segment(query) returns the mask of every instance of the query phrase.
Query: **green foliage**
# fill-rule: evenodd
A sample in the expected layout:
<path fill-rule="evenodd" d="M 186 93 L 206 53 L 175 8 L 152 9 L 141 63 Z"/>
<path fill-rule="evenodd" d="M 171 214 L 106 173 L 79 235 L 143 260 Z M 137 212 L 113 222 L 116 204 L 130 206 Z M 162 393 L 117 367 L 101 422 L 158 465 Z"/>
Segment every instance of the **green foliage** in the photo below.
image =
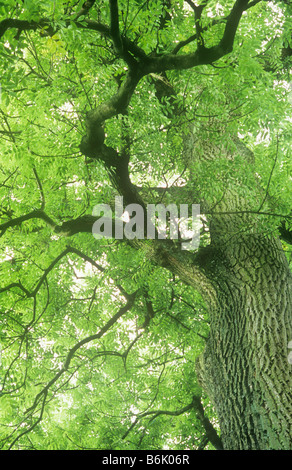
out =
<path fill-rule="evenodd" d="M 23 449 L 197 449 L 205 432 L 193 408 L 179 414 L 201 391 L 195 372 L 195 360 L 203 351 L 209 328 L 208 312 L 199 294 L 153 262 L 146 253 L 114 240 L 97 240 L 87 233 L 79 233 L 69 240 L 57 234 L 43 219 L 32 218 L 8 229 L 0 239 L 0 340 L 2 353 L 0 379 L 1 387 L 0 428 L 2 448 Z M 107 145 L 123 150 L 125 129 L 131 145 L 130 171 L 133 184 L 147 188 L 188 182 L 196 194 L 213 206 L 221 199 L 227 189 L 236 189 L 252 211 L 256 211 L 264 200 L 262 210 L 285 215 L 291 211 L 291 94 L 287 69 L 282 68 L 281 51 L 284 39 L 286 47 L 292 22 L 285 20 L 281 3 L 262 2 L 242 17 L 233 52 L 216 63 L 184 71 L 169 71 L 168 78 L 176 92 L 175 100 L 166 97 L 159 102 L 156 95 L 154 74 L 143 78 L 134 93 L 127 116 L 111 118 L 105 125 Z M 0 132 L 1 163 L 0 174 L 0 225 L 43 207 L 57 225 L 90 213 L 97 203 L 110 203 L 115 192 L 101 162 L 87 160 L 78 149 L 85 130 L 84 120 L 87 112 L 113 96 L 128 67 L 115 55 L 113 45 L 106 35 L 84 27 L 84 16 L 75 23 L 74 16 L 84 2 L 36 1 L 12 2 L 0 2 L 0 16 L 38 22 L 48 17 L 55 34 L 49 34 L 47 25 L 18 34 L 15 28 L 7 30 L 0 43 L 0 73 L 1 77 Z M 163 2 L 154 0 L 146 2 L 120 2 L 120 27 L 123 34 L 149 54 L 166 54 L 181 41 L 194 34 L 193 12 L 182 2 L 171 2 L 163 9 Z M 77 343 L 97 334 L 126 303 L 125 291 L 129 296 L 137 292 L 133 306 L 98 339 L 93 339 L 76 349 L 67 370 L 63 370 L 64 364 Z M 210 1 L 201 25 L 206 29 L 213 19 L 227 15 L 233 3 Z M 101 1 L 90 11 L 90 18 L 102 24 L 109 24 L 108 2 Z M 277 230 L 279 218 L 257 216 L 258 229 L 267 234 Z M 224 28 L 221 21 L 206 30 L 207 46 L 215 45 Z M 185 141 L 191 125 L 194 133 L 193 159 L 186 154 Z M 253 152 L 254 160 L 249 162 L 234 141 L 235 135 Z M 207 397 L 202 395 L 205 412 L 216 428 L 216 417 Z M 191 42 L 181 49 L 185 53 L 193 52 L 196 46 Z M 168 18 L 164 28 L 159 27 L 164 16 Z M 149 302 L 154 312 L 149 320 Z M 62 256 L 69 244 L 73 249 Z M 175 113 L 179 105 L 185 112 Z"/>

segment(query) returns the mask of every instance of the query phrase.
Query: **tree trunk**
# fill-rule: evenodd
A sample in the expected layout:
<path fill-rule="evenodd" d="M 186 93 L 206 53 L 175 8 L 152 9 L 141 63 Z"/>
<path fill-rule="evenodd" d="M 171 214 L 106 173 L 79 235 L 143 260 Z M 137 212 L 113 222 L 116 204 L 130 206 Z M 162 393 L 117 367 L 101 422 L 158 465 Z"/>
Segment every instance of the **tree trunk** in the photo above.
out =
<path fill-rule="evenodd" d="M 198 359 L 198 377 L 214 404 L 218 414 L 221 430 L 221 436 L 225 450 L 292 449 L 292 415 L 291 366 L 288 362 L 288 343 L 292 338 L 291 314 L 292 310 L 291 275 L 286 259 L 280 244 L 277 240 L 257 235 L 246 235 L 233 241 L 219 243 L 213 251 L 209 248 L 209 256 L 205 257 L 204 270 L 209 278 L 215 280 L 217 295 L 210 308 L 211 328 L 209 340 L 204 355 Z"/>

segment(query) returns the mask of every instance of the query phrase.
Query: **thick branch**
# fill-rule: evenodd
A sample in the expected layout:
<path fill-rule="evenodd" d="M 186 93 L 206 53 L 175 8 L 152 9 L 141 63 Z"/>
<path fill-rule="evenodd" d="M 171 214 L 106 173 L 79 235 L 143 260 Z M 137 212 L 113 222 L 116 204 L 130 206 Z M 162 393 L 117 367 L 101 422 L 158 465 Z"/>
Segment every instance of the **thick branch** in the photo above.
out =
<path fill-rule="evenodd" d="M 80 147 L 80 151 L 86 156 L 90 158 L 99 158 L 102 153 L 106 154 L 106 159 L 109 155 L 109 147 L 102 147 L 104 139 L 104 134 L 102 130 L 102 125 L 104 121 L 112 117 L 125 112 L 127 108 L 131 98 L 142 75 L 137 68 L 136 70 L 128 72 L 124 80 L 117 93 L 108 101 L 102 104 L 88 113 L 86 117 L 87 135 L 83 137 Z M 114 150 L 110 159 L 114 159 Z"/>
<path fill-rule="evenodd" d="M 52 27 L 49 18 L 43 18 L 38 22 L 34 21 L 22 20 L 10 18 L 11 19 L 6 19 L 0 22 L 0 39 L 8 29 L 16 29 L 21 32 L 24 31 L 35 31 L 39 29 L 42 30 L 46 27 L 45 33 L 52 36 L 56 33 L 56 29 Z M 65 20 L 64 23 L 67 28 L 73 21 L 79 29 L 98 32 L 106 37 L 112 39 L 110 27 L 96 21 L 87 18 L 80 22 L 78 20 L 79 16 L 85 14 L 85 10 L 83 8 L 74 19 L 70 18 L 70 20 Z M 124 51 L 129 51 L 134 57 L 142 59 L 146 57 L 146 53 L 138 46 L 133 42 L 124 36 L 121 36 L 122 46 Z"/>
<path fill-rule="evenodd" d="M 122 40 L 120 32 L 119 23 L 118 0 L 109 0 L 110 8 L 110 34 L 113 41 L 116 52 L 131 68 L 136 65 L 135 59 L 129 54 L 125 44 Z"/>
<path fill-rule="evenodd" d="M 3 236 L 7 229 L 11 227 L 19 226 L 25 221 L 36 218 L 38 219 L 42 219 L 44 221 L 54 229 L 57 225 L 42 209 L 40 210 L 35 210 L 27 214 L 8 221 L 4 223 L 0 224 L 0 230 L 1 234 L 0 236 Z"/>
<path fill-rule="evenodd" d="M 231 52 L 233 47 L 234 38 L 243 12 L 247 9 L 248 4 L 248 0 L 237 0 L 234 5 L 226 23 L 226 24 L 223 36 L 220 42 L 220 47 L 227 52 Z"/>
<path fill-rule="evenodd" d="M 36 30 L 47 24 L 48 20 L 47 19 L 41 20 L 39 21 L 41 22 L 29 21 L 10 18 L 3 20 L 0 24 L 0 38 L 4 35 L 7 30 L 10 29 L 15 28 L 22 31 L 31 30 Z"/>
<path fill-rule="evenodd" d="M 55 233 L 64 235 L 65 236 L 69 237 L 74 235 L 78 233 L 92 233 L 92 227 L 97 218 L 91 215 L 85 215 L 65 222 L 61 225 L 56 227 L 55 229 Z"/>
<path fill-rule="evenodd" d="M 204 9 L 206 5 L 208 0 L 204 2 L 200 5 L 196 6 L 192 0 L 185 0 L 191 7 L 194 10 L 195 16 L 196 36 L 198 49 L 199 48 L 204 46 L 204 40 L 202 34 L 203 30 L 201 24 L 201 17 L 203 10 Z"/>
<path fill-rule="evenodd" d="M 122 56 L 123 54 L 123 46 L 120 33 L 119 24 L 118 0 L 109 0 L 110 10 L 110 31 L 112 39 L 113 39 L 114 45 L 118 53 Z"/>

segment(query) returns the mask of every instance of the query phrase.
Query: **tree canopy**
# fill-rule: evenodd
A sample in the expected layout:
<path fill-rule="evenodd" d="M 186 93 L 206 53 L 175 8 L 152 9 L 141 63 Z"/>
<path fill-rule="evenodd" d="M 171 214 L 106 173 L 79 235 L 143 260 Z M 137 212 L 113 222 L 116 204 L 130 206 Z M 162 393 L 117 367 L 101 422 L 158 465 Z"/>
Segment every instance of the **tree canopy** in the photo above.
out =
<path fill-rule="evenodd" d="M 0 297 L 0 332 L 1 354 L 0 385 L 0 441 L 3 449 L 125 449 L 221 449 L 220 426 L 212 398 L 199 379 L 195 364 L 205 348 L 212 320 L 207 292 L 212 296 L 212 263 L 220 255 L 209 234 L 214 225 L 217 238 L 228 244 L 236 237 L 258 234 L 265 239 L 278 238 L 290 264 L 292 239 L 291 88 L 291 6 L 288 1 L 249 1 L 177 0 L 23 1 L 4 0 L 0 5 L 1 100 L 0 105 Z M 101 204 L 112 206 L 117 195 L 122 195 L 126 204 L 201 204 L 200 249 L 193 251 L 183 251 L 179 240 L 121 240 L 93 237 L 94 206 Z M 228 231 L 226 221 L 236 214 L 236 223 Z M 247 261 L 247 272 L 257 268 Z"/>

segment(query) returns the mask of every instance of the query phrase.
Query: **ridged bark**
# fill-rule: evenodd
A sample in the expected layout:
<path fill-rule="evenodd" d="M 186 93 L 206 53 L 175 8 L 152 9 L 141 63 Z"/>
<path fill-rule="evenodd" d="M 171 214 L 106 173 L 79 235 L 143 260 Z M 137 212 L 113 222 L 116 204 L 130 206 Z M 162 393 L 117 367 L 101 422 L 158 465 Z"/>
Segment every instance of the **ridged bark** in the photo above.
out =
<path fill-rule="evenodd" d="M 226 450 L 271 449 L 292 449 L 292 397 L 291 366 L 288 362 L 288 343 L 292 338 L 292 317 L 291 272 L 280 244 L 277 240 L 257 235 L 247 235 L 226 243 L 222 242 L 217 245 L 213 256 L 208 257 L 204 272 L 215 282 L 217 295 L 211 306 L 211 327 L 210 336 L 204 355 L 198 360 L 198 376 L 216 408 L 220 423 L 222 441 Z"/>

